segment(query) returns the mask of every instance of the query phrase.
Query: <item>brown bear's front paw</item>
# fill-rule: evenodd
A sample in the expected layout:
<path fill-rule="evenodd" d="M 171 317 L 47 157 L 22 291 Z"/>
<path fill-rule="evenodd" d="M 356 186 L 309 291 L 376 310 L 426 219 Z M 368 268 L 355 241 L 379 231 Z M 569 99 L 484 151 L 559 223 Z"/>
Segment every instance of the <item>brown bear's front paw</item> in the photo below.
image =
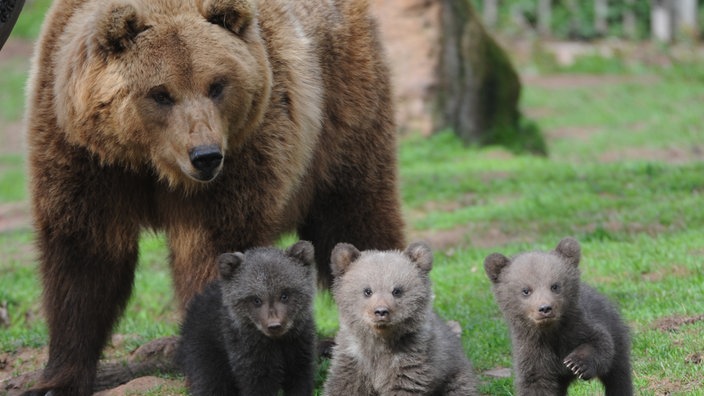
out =
<path fill-rule="evenodd" d="M 573 352 L 564 359 L 563 364 L 579 378 L 583 380 L 588 380 L 594 377 L 596 373 L 594 368 L 592 364 L 588 361 L 588 357 L 581 354 L 577 352 Z"/>

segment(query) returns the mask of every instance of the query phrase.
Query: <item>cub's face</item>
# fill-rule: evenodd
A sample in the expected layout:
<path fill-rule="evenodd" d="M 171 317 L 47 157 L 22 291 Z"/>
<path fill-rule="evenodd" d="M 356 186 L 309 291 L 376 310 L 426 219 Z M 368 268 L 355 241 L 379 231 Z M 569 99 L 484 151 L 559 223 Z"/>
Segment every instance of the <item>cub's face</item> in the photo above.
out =
<path fill-rule="evenodd" d="M 192 186 L 213 180 L 221 171 L 225 157 L 240 145 L 261 121 L 270 89 L 271 72 L 257 27 L 255 9 L 250 2 L 241 0 L 203 1 L 197 4 L 186 0 L 138 1 L 116 0 L 106 5 L 100 2 L 90 2 L 72 18 L 61 41 L 55 60 L 57 102 L 56 111 L 59 124 L 72 142 L 86 147 L 106 162 L 136 167 L 148 166 L 172 185 Z"/>
<path fill-rule="evenodd" d="M 260 248 L 241 253 L 225 253 L 218 258 L 222 281 L 223 303 L 233 321 L 251 324 L 267 337 L 274 338 L 282 337 L 304 320 L 312 320 L 312 307 L 315 290 L 313 264 L 313 249 L 309 242 L 301 242 L 284 251 L 272 248 Z"/>
<path fill-rule="evenodd" d="M 511 260 L 499 253 L 495 253 L 487 257 L 484 264 L 488 277 L 492 282 L 496 300 L 504 314 L 511 324 L 519 326 L 530 326 L 540 328 L 549 328 L 559 322 L 565 313 L 578 302 L 580 276 L 578 265 L 580 257 L 579 243 L 570 238 L 564 238 L 553 252 L 532 252 L 520 254 Z"/>
<path fill-rule="evenodd" d="M 348 260 L 340 255 L 342 249 L 339 244 L 333 253 L 333 262 L 335 278 L 333 294 L 340 311 L 340 321 L 361 331 L 368 331 L 381 336 L 385 336 L 411 330 L 426 317 L 426 312 L 430 309 L 432 296 L 429 278 L 430 262 L 420 265 L 405 253 L 390 251 L 383 252 L 375 251 L 357 252 L 356 256 L 347 262 L 344 269 L 340 273 L 340 263 Z M 426 257 L 431 257 L 428 249 Z"/>
<path fill-rule="evenodd" d="M 578 296 L 579 279 L 578 274 L 565 264 L 557 256 L 547 254 L 533 253 L 523 255 L 516 258 L 508 269 L 500 285 L 497 285 L 497 291 L 502 297 L 504 312 L 508 312 L 513 316 L 520 316 L 533 325 L 539 327 L 550 327 L 559 321 L 569 305 L 574 303 Z"/>

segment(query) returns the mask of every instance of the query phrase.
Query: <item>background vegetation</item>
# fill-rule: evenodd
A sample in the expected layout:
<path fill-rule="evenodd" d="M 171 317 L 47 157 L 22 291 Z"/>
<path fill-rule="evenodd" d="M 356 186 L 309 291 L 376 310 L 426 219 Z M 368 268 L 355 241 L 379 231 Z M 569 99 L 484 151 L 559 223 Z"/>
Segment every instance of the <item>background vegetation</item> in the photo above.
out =
<path fill-rule="evenodd" d="M 517 155 L 496 147 L 464 147 L 450 131 L 429 137 L 404 136 L 399 144 L 403 206 L 410 240 L 427 239 L 435 248 L 436 261 L 432 274 L 438 311 L 446 318 L 460 322 L 464 346 L 480 376 L 484 395 L 511 395 L 512 378 L 491 375 L 497 369 L 510 368 L 510 343 L 506 326 L 495 303 L 481 264 L 485 256 L 497 250 L 509 256 L 525 250 L 552 249 L 563 236 L 573 235 L 583 244 L 582 278 L 616 302 L 632 330 L 634 381 L 640 395 L 704 394 L 704 196 L 704 121 L 701 110 L 704 94 L 701 60 L 655 64 L 618 58 L 585 57 L 566 67 L 557 63 L 548 53 L 538 50 L 523 58 L 516 56 L 518 69 L 531 77 L 525 80 L 522 109 L 541 127 L 548 145 L 548 157 Z M 0 150 L 0 379 L 41 367 L 47 335 L 40 309 L 40 287 L 27 212 L 27 201 L 24 151 Z M 134 295 L 105 356 L 121 356 L 148 340 L 177 333 L 178 325 L 163 235 L 144 234 Z M 9 127 L 21 118 L 26 61 L 8 60 L 0 63 L 0 141 L 18 130 Z M 333 336 L 337 325 L 336 309 L 328 293 L 320 293 L 315 304 L 320 336 Z M 18 35 L 33 38 L 43 11 L 22 13 Z M 569 394 L 589 395 L 602 393 L 599 383 L 581 383 L 574 385 Z M 152 390 L 152 394 L 184 393 L 180 381 Z M 43 1 L 27 2 L 28 9 L 45 5 Z M 8 225 L 15 217 L 25 218 L 16 225 Z M 291 243 L 296 236 L 287 236 L 281 243 Z M 321 381 L 327 365 L 321 362 Z"/>

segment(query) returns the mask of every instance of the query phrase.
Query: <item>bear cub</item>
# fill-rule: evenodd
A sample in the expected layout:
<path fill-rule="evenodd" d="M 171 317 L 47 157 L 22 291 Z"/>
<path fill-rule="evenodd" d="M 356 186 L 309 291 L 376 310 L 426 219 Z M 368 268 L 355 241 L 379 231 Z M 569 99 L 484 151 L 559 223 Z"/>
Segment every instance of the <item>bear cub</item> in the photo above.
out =
<path fill-rule="evenodd" d="M 333 279 L 332 293 L 338 307 L 340 328 L 337 335 L 331 363 L 324 389 L 324 395 L 392 395 L 407 394 L 430 395 L 476 395 L 476 381 L 470 362 L 464 353 L 460 339 L 432 309 L 433 297 L 429 275 L 432 265 L 432 253 L 428 245 L 418 242 L 410 245 L 403 251 L 360 251 L 352 245 L 344 243 L 337 244 L 331 255 Z"/>
<path fill-rule="evenodd" d="M 576 378 L 587 380 L 597 377 L 603 384 L 607 395 L 633 395 L 630 360 L 630 342 L 629 331 L 614 305 L 594 289 L 580 281 L 579 265 L 581 256 L 580 244 L 573 238 L 568 237 L 561 240 L 554 251 L 522 253 L 510 259 L 499 253 L 490 254 L 484 261 L 485 272 L 492 283 L 495 298 L 509 326 L 513 352 L 513 362 L 515 374 L 515 387 L 518 395 L 566 395 L 569 386 Z"/>
<path fill-rule="evenodd" d="M 300 241 L 283 251 L 274 247 L 254 248 L 244 252 L 226 253 L 219 256 L 218 263 L 221 278 L 213 282 L 189 304 L 181 332 L 182 336 L 175 358 L 185 374 L 190 393 L 194 395 L 277 395 L 282 390 L 285 395 L 312 395 L 314 390 L 315 328 L 313 313 L 313 299 L 315 291 L 314 248 L 310 242 Z"/>

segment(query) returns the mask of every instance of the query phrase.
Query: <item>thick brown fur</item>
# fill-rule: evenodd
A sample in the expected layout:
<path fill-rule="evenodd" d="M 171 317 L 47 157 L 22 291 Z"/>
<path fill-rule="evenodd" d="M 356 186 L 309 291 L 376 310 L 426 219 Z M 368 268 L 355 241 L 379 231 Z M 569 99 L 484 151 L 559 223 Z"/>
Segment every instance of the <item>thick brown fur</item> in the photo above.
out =
<path fill-rule="evenodd" d="M 476 394 L 476 379 L 459 337 L 451 331 L 448 325 L 432 309 L 433 297 L 429 275 L 432 265 L 432 252 L 425 243 L 417 242 L 410 245 L 403 251 L 360 251 L 352 245 L 344 243 L 338 244 L 333 251 L 331 261 L 334 277 L 333 294 L 339 310 L 340 325 L 324 390 L 324 395 L 366 395 L 370 396 L 403 395 L 447 395 L 466 396 Z"/>
<path fill-rule="evenodd" d="M 28 92 L 28 136 L 32 202 L 44 289 L 44 306 L 50 334 L 49 361 L 36 394 L 52 389 L 57 394 L 87 395 L 91 392 L 98 357 L 131 293 L 140 233 L 143 229 L 163 230 L 168 238 L 175 289 L 182 307 L 217 274 L 217 254 L 271 244 L 283 232 L 291 230 L 314 243 L 321 284 L 329 285 L 329 254 L 337 242 L 350 242 L 362 248 L 394 249 L 404 245 L 397 187 L 395 140 L 388 74 L 366 0 L 257 0 L 56 0 L 47 16 L 35 53 Z"/>
<path fill-rule="evenodd" d="M 588 380 L 596 377 L 604 384 L 606 396 L 633 395 L 631 372 L 629 331 L 614 305 L 595 290 L 580 281 L 579 265 L 581 256 L 581 247 L 575 239 L 568 237 L 561 240 L 553 252 L 524 252 L 511 259 L 496 252 L 486 258 L 484 264 L 487 275 L 492 283 L 496 300 L 508 323 L 511 335 L 516 393 L 521 396 L 566 395 L 569 384 L 578 379 Z"/>

